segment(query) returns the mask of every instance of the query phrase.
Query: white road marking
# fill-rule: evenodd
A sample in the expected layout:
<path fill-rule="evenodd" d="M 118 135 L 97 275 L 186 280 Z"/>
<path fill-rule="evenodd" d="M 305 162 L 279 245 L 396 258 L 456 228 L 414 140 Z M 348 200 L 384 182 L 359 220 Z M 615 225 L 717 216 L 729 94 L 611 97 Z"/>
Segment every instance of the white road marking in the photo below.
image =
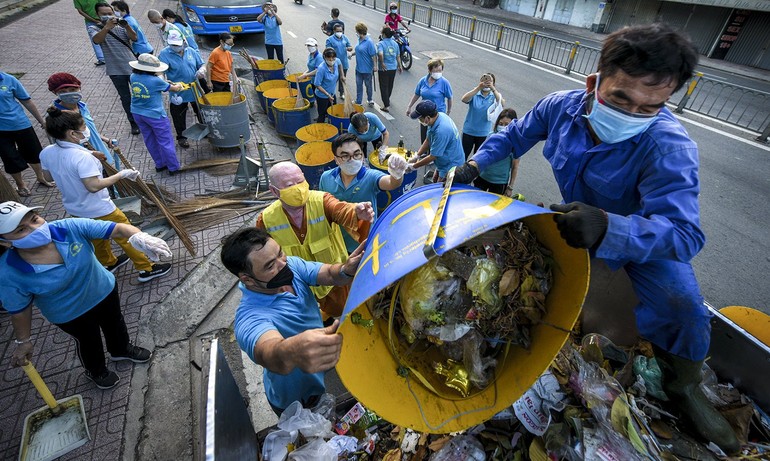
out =
<path fill-rule="evenodd" d="M 375 103 L 374 107 L 380 114 L 385 119 L 390 121 L 395 120 L 395 118 L 387 112 L 382 112 L 381 107 L 378 103 Z"/>
<path fill-rule="evenodd" d="M 287 34 L 291 36 L 293 38 L 297 38 L 297 35 L 295 34 L 291 31 L 287 31 Z"/>
<path fill-rule="evenodd" d="M 311 8 L 316 9 L 316 6 L 315 6 L 311 4 L 306 5 L 309 6 Z"/>

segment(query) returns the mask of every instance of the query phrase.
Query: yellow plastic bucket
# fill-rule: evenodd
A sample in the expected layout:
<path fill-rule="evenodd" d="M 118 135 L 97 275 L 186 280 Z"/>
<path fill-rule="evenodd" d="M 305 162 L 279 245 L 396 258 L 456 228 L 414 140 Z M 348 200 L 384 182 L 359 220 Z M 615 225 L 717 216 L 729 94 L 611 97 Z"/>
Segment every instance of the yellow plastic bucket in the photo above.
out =
<path fill-rule="evenodd" d="M 326 123 L 312 123 L 298 129 L 294 135 L 300 144 L 300 145 L 308 142 L 319 141 L 325 141 L 332 142 L 339 134 L 338 129 L 333 125 Z"/>
<path fill-rule="evenodd" d="M 295 153 L 295 158 L 300 168 L 303 172 L 306 180 L 309 184 L 311 189 L 317 190 L 320 180 L 321 174 L 325 171 L 336 167 L 332 151 L 330 142 L 322 141 L 316 141 L 302 144 Z"/>
<path fill-rule="evenodd" d="M 275 88 L 264 91 L 263 96 L 265 98 L 265 102 L 267 109 L 268 120 L 273 124 L 275 124 L 275 120 L 273 110 L 271 109 L 274 102 L 279 99 L 290 97 L 297 97 L 297 90 L 293 89 L 286 87 L 288 88 Z"/>
<path fill-rule="evenodd" d="M 264 59 L 262 60 L 257 60 L 255 64 L 257 68 L 252 68 L 255 86 L 263 82 L 278 79 L 285 79 L 285 65 L 278 60 L 272 59 Z"/>
<path fill-rule="evenodd" d="M 303 74 L 299 73 L 295 73 L 287 76 L 286 79 L 289 83 L 291 87 L 296 89 L 299 88 L 304 98 L 308 99 L 311 104 L 315 102 L 315 95 L 310 77 L 306 77 L 298 81 L 299 76 Z"/>
<path fill-rule="evenodd" d="M 289 82 L 284 79 L 278 79 L 274 80 L 270 80 L 260 83 L 255 88 L 260 104 L 264 113 L 267 113 L 267 107 L 266 102 L 264 96 L 264 92 L 271 89 L 278 88 L 289 88 Z"/>
<path fill-rule="evenodd" d="M 310 103 L 306 99 L 302 99 L 303 106 L 296 108 L 297 98 L 293 97 L 287 97 L 274 101 L 272 107 L 274 115 L 276 132 L 280 135 L 290 137 L 294 137 L 296 132 L 301 128 L 311 123 Z"/>
<path fill-rule="evenodd" d="M 345 115 L 344 104 L 334 104 L 327 109 L 327 114 L 331 124 L 338 128 L 339 133 L 346 133 L 350 122 L 350 117 Z M 355 113 L 364 113 L 364 107 L 358 104 L 354 104 Z"/>
<path fill-rule="evenodd" d="M 561 237 L 550 212 L 542 208 L 463 185 L 453 186 L 447 201 L 441 230 L 434 246 L 439 255 L 485 232 L 520 219 L 535 233 L 539 242 L 551 251 L 554 261 L 552 287 L 545 300 L 547 312 L 541 322 L 531 329 L 531 346 L 529 350 L 513 345 L 506 354 L 499 354 L 496 378 L 487 388 L 465 398 L 449 399 L 431 391 L 411 372 L 405 373 L 389 348 L 388 319 L 377 319 L 372 329 L 351 321 L 349 317 L 355 311 L 365 320 L 372 319 L 368 306 L 372 297 L 428 261 L 423 252 L 423 246 L 442 194 L 443 185 L 434 184 L 415 189 L 399 198 L 380 215 L 370 232 L 366 249 L 353 282 L 338 332 L 343 336 L 342 352 L 336 370 L 346 388 L 365 406 L 392 423 L 428 433 L 445 433 L 464 430 L 487 420 L 516 401 L 549 366 L 570 336 L 570 332 L 577 322 L 588 287 L 589 273 L 589 252 L 569 247 Z"/>

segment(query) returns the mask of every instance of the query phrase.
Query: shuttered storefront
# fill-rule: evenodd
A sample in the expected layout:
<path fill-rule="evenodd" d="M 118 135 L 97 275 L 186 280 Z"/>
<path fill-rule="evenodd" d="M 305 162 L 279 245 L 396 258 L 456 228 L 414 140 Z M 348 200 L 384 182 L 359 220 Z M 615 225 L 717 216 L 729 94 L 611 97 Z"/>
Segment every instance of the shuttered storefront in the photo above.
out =
<path fill-rule="evenodd" d="M 620 29 L 626 26 L 644 24 L 655 22 L 659 10 L 662 2 L 655 0 L 616 0 L 613 4 L 613 10 L 605 32 L 610 33 Z"/>
<path fill-rule="evenodd" d="M 721 33 L 725 23 L 730 17 L 731 9 L 710 6 L 669 2 L 663 2 L 658 17 L 659 22 L 669 23 L 675 30 L 683 31 L 689 36 L 701 54 L 707 55 Z"/>
<path fill-rule="evenodd" d="M 733 63 L 770 70 L 770 13 L 764 12 L 752 11 L 748 17 L 745 25 L 740 32 L 737 39 L 727 53 L 725 60 Z"/>

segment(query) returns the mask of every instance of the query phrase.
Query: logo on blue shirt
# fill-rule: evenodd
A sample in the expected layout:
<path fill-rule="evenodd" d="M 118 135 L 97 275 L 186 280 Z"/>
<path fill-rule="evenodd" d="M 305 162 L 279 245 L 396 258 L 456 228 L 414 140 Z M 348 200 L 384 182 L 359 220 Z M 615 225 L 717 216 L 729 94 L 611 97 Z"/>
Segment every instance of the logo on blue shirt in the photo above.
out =
<path fill-rule="evenodd" d="M 76 256 L 82 249 L 83 245 L 79 242 L 72 242 L 69 246 L 69 251 L 71 256 Z"/>

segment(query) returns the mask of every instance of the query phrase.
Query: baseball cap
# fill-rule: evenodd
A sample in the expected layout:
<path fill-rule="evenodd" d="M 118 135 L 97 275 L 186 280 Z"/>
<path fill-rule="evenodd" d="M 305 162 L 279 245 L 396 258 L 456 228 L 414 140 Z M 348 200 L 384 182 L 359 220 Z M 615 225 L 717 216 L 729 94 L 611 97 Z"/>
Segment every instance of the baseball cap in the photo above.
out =
<path fill-rule="evenodd" d="M 6 234 L 16 229 L 25 215 L 31 211 L 42 208 L 43 207 L 28 207 L 20 203 L 13 201 L 7 201 L 0 204 L 0 234 Z"/>
<path fill-rule="evenodd" d="M 424 100 L 418 103 L 414 111 L 410 115 L 411 119 L 416 119 L 420 117 L 428 116 L 432 116 L 436 115 L 437 111 L 437 105 L 432 101 L 428 100 Z"/>
<path fill-rule="evenodd" d="M 184 39 L 180 32 L 177 30 L 171 30 L 168 35 L 167 39 L 167 43 L 170 45 L 183 45 L 184 43 Z"/>
<path fill-rule="evenodd" d="M 316 39 L 311 37 L 312 38 L 308 38 L 305 43 L 306 46 L 317 46 L 318 44 L 317 40 Z"/>

